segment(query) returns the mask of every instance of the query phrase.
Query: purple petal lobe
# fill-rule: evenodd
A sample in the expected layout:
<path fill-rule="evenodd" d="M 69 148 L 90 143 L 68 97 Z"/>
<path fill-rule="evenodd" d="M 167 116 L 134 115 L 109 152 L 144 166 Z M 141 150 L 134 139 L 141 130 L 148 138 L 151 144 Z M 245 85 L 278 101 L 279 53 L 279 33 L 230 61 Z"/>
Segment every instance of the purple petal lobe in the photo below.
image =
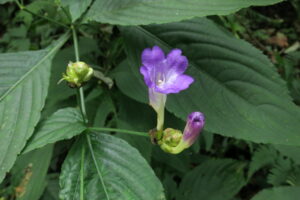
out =
<path fill-rule="evenodd" d="M 181 55 L 182 53 L 183 52 L 179 49 L 173 49 L 167 56 L 167 63 L 170 69 L 175 71 L 180 74 L 184 73 L 188 65 L 188 61 L 186 57 Z"/>
<path fill-rule="evenodd" d="M 202 112 L 194 112 L 190 114 L 189 114 L 186 125 L 184 131 L 183 136 L 183 140 L 187 142 L 190 146 L 191 145 L 194 143 L 202 129 L 203 129 L 205 122 L 205 118 Z"/>
<path fill-rule="evenodd" d="M 147 67 L 151 68 L 160 63 L 165 59 L 165 56 L 163 51 L 160 47 L 156 46 L 155 45 L 152 49 L 150 48 L 145 49 L 142 54 L 142 64 Z"/>
<path fill-rule="evenodd" d="M 187 75 L 180 75 L 178 76 L 172 77 L 168 79 L 166 83 L 156 86 L 156 91 L 162 93 L 166 94 L 173 93 L 178 93 L 183 90 L 187 89 L 194 80 L 193 78 Z"/>
<path fill-rule="evenodd" d="M 155 85 L 154 84 L 151 79 L 151 75 L 150 74 L 149 69 L 144 66 L 141 66 L 140 68 L 140 72 L 144 77 L 144 81 L 149 88 L 151 88 Z"/>

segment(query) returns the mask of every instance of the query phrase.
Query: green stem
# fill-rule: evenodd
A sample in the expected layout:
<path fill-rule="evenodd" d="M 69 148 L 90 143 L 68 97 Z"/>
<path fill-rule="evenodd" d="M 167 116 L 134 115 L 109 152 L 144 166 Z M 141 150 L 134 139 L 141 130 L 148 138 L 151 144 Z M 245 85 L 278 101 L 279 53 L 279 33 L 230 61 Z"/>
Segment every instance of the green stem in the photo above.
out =
<path fill-rule="evenodd" d="M 81 162 L 80 177 L 80 200 L 84 200 L 84 168 L 85 152 L 85 147 L 83 144 L 81 154 Z"/>
<path fill-rule="evenodd" d="M 80 104 L 80 109 L 82 113 L 83 119 L 85 124 L 88 124 L 88 120 L 86 112 L 85 104 L 84 95 L 83 87 L 81 87 L 77 90 L 79 90 Z"/>
<path fill-rule="evenodd" d="M 86 136 L 88 144 L 92 157 L 94 163 L 97 171 L 97 173 L 99 177 L 101 183 L 103 187 L 104 192 L 107 200 L 110 200 L 106 187 L 104 182 L 103 177 L 100 171 L 97 161 L 95 157 L 94 152 L 91 141 L 89 134 L 86 134 Z"/>
<path fill-rule="evenodd" d="M 74 46 L 75 54 L 76 62 L 79 62 L 80 61 L 79 54 L 78 42 L 76 30 L 74 26 L 72 25 L 71 27 L 73 35 Z"/>
<path fill-rule="evenodd" d="M 86 124 L 88 123 L 88 119 L 87 117 L 85 104 L 84 95 L 83 87 L 81 87 L 77 89 L 77 96 L 79 96 L 78 101 L 77 99 L 79 106 L 80 104 L 80 108 L 85 125 Z M 76 62 L 78 62 L 80 61 L 79 52 L 78 41 L 75 27 L 72 25 L 71 27 L 73 35 L 74 49 L 75 54 Z"/>
<path fill-rule="evenodd" d="M 116 132 L 125 133 L 133 135 L 143 136 L 145 137 L 149 137 L 149 134 L 144 132 L 140 132 L 128 130 L 121 129 L 111 128 L 94 127 L 93 127 L 88 128 L 89 130 L 94 131 L 112 132 Z"/>

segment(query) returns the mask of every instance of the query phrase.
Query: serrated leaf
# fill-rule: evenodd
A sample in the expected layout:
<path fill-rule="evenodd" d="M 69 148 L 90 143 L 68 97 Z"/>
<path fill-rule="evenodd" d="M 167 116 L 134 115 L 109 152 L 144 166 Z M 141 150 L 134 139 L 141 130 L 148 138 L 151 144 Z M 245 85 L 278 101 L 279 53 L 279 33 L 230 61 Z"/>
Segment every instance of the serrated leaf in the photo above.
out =
<path fill-rule="evenodd" d="M 65 42 L 70 35 L 66 34 L 59 39 L 54 45 L 49 48 L 44 50 L 13 53 L 0 54 L 0 73 L 1 77 L 0 82 L 1 87 L 0 90 L 0 162 L 0 182 L 4 177 L 5 173 L 11 168 L 16 159 L 17 154 L 20 153 L 26 142 L 33 132 L 35 126 L 39 120 L 41 111 L 44 105 L 49 83 L 51 60 L 56 52 Z"/>
<path fill-rule="evenodd" d="M 300 152 L 300 147 L 291 146 L 283 145 L 274 145 L 275 149 L 277 149 L 281 154 L 290 158 L 297 164 L 300 165 L 300 156 L 299 158 Z"/>
<path fill-rule="evenodd" d="M 86 128 L 83 121 L 81 114 L 79 110 L 75 108 L 65 108 L 57 111 L 50 117 L 44 121 L 42 123 L 38 128 L 36 132 L 33 136 L 29 141 L 24 151 L 23 152 L 25 153 L 44 146 L 48 144 L 57 142 L 58 141 L 71 138 L 83 132 Z"/>
<path fill-rule="evenodd" d="M 201 164 L 191 171 L 184 177 L 182 182 L 180 186 L 179 192 L 181 193 L 180 200 L 197 200 L 201 199 L 210 200 L 231 200 L 234 196 L 241 188 L 246 182 L 243 173 L 243 169 L 245 164 L 240 162 L 228 159 L 209 159 Z"/>
<path fill-rule="evenodd" d="M 125 141 L 110 135 L 102 134 L 91 134 L 91 143 L 98 168 L 96 167 L 85 139 L 84 137 L 74 145 L 63 164 L 62 171 L 60 178 L 60 184 L 61 188 L 60 195 L 60 199 L 64 200 L 79 199 L 80 187 L 80 161 L 82 150 L 82 148 L 85 148 L 84 164 L 84 195 L 85 199 L 108 199 L 105 194 L 104 189 L 105 188 L 107 192 L 107 196 L 112 200 L 122 200 L 126 199 L 139 200 L 157 200 L 164 199 L 163 189 L 161 184 L 156 176 L 145 160 L 136 149 L 132 147 Z M 102 185 L 99 177 L 102 177 L 104 183 Z M 97 168 L 99 169 L 99 173 L 97 172 Z"/>
<path fill-rule="evenodd" d="M 178 94 L 168 95 L 166 108 L 184 121 L 188 114 L 194 111 L 202 111 L 206 117 L 205 129 L 210 132 L 217 133 L 222 135 L 255 142 L 294 145 L 300 145 L 300 110 L 291 100 L 284 82 L 279 76 L 270 62 L 261 52 L 246 42 L 235 38 L 208 19 L 196 19 L 188 21 L 163 25 L 156 25 L 140 27 L 123 27 L 122 32 L 125 38 L 129 64 L 118 67 L 121 72 L 116 72 L 116 81 L 119 88 L 127 95 L 144 103 L 148 102 L 147 97 L 147 89 L 139 72 L 141 52 L 144 48 L 159 45 L 167 52 L 174 48 L 179 48 L 183 50 L 183 54 L 189 59 L 189 65 L 187 73 L 194 77 L 195 81 L 189 89 Z"/>
<path fill-rule="evenodd" d="M 289 187 L 285 186 L 287 187 L 276 187 L 269 189 L 267 189 L 263 190 L 254 196 L 251 200 L 264 200 L 268 199 L 273 200 L 299 200 L 300 194 L 300 187 Z"/>
<path fill-rule="evenodd" d="M 264 145 L 265 146 L 261 146 L 253 153 L 249 167 L 248 175 L 248 179 L 249 178 L 258 170 L 263 167 L 267 165 L 273 164 L 278 156 L 278 154 L 274 148 L 272 146 Z"/>
<path fill-rule="evenodd" d="M 203 0 L 95 0 L 87 14 L 87 19 L 105 23 L 124 25 L 142 25 L 154 23 L 165 23 L 179 21 L 186 19 L 190 19 L 194 17 L 201 17 L 211 15 L 226 15 L 237 11 L 242 8 L 248 7 L 254 5 L 260 6 L 261 5 L 267 5 L 281 2 L 281 0 L 225 0 L 209 0 L 211 1 Z"/>

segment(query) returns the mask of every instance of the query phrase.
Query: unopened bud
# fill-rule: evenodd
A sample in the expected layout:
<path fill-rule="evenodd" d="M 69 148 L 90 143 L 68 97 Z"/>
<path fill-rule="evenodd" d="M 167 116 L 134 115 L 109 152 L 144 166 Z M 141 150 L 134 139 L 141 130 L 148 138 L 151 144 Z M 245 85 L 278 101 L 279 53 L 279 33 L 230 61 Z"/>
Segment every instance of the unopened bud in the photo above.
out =
<path fill-rule="evenodd" d="M 205 118 L 203 114 L 200 112 L 192 112 L 187 118 L 187 120 L 185 128 L 183 134 L 181 131 L 170 128 L 165 129 L 163 132 L 162 139 L 157 143 L 160 145 L 161 149 L 168 153 L 175 154 L 177 154 L 188 148 L 195 142 L 204 126 L 205 122 Z"/>
<path fill-rule="evenodd" d="M 70 62 L 67 67 L 66 74 L 64 72 L 62 80 L 66 80 L 72 88 L 73 87 L 81 87 L 83 83 L 89 81 L 91 78 L 93 74 L 93 69 L 85 63 L 80 61 L 74 63 Z"/>

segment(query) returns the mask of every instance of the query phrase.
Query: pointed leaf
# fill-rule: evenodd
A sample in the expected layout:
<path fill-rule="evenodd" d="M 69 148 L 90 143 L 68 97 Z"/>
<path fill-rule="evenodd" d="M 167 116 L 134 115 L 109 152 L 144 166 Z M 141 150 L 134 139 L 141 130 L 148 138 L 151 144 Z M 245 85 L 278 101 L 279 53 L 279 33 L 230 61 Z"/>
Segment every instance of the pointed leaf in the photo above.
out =
<path fill-rule="evenodd" d="M 42 123 L 38 128 L 37 131 L 29 141 L 23 153 L 25 153 L 44 146 L 47 144 L 54 143 L 58 141 L 71 138 L 83 132 L 86 128 L 83 122 L 81 114 L 79 110 L 74 108 L 65 108 L 57 111 L 50 117 L 44 121 Z"/>
<path fill-rule="evenodd" d="M 177 94 L 169 94 L 166 108 L 184 121 L 189 113 L 195 111 L 202 111 L 206 116 L 206 122 L 205 129 L 210 132 L 217 133 L 226 136 L 258 142 L 293 145 L 300 145 L 300 110 L 291 100 L 284 82 L 279 76 L 270 62 L 262 53 L 249 44 L 230 35 L 211 21 L 207 19 L 197 19 L 178 23 L 140 27 L 122 28 L 127 46 L 129 65 L 119 67 L 122 73 L 116 72 L 116 81 L 119 88 L 126 94 L 133 98 L 146 103 L 147 99 L 147 89 L 139 72 L 141 52 L 144 48 L 159 45 L 167 52 L 174 48 L 179 48 L 183 50 L 183 54 L 189 59 L 189 65 L 187 73 L 195 78 L 195 82 L 187 90 Z"/>
<path fill-rule="evenodd" d="M 12 166 L 16 159 L 17 154 L 22 150 L 27 140 L 33 132 L 35 126 L 39 120 L 41 111 L 44 105 L 47 94 L 49 82 L 51 61 L 56 52 L 65 42 L 68 38 L 68 35 L 64 35 L 61 39 L 57 41 L 54 45 L 47 49 L 38 51 L 31 51 L 25 52 L 0 54 L 0 86 L 0 153 L 0 180 L 1 182 L 5 174 Z"/>

